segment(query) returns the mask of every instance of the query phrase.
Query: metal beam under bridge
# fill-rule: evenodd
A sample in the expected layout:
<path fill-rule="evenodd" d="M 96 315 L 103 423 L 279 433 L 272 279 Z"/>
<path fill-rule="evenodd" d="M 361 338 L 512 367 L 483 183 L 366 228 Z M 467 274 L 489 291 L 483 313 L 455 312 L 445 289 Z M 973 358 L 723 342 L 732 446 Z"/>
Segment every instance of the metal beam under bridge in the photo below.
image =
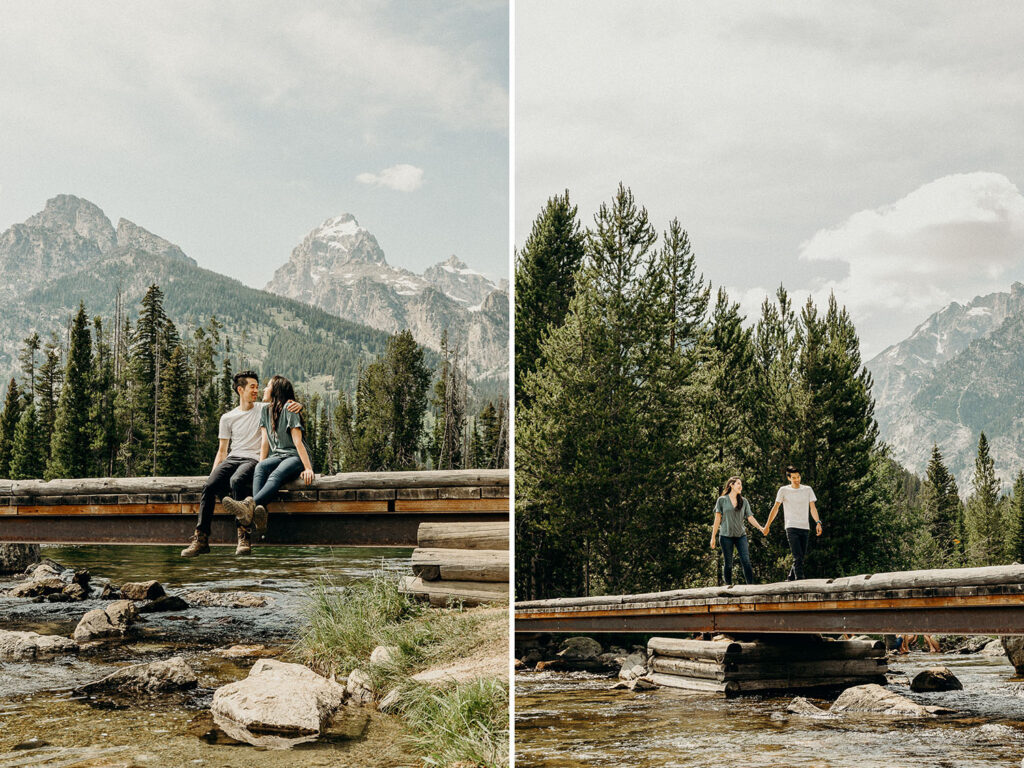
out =
<path fill-rule="evenodd" d="M 515 632 L 597 633 L 756 633 L 892 634 L 899 633 L 1024 635 L 1024 565 L 1007 566 L 885 573 L 824 580 L 809 580 L 761 585 L 703 588 L 658 593 L 520 602 L 515 605 Z"/>
<path fill-rule="evenodd" d="M 292 483 L 281 492 L 280 501 L 271 504 L 265 544 L 290 545 L 392 546 L 415 547 L 420 522 L 492 522 L 509 520 L 509 470 L 456 470 L 382 473 L 349 473 L 318 477 L 311 486 Z M 183 544 L 193 532 L 205 477 L 149 478 L 103 478 L 43 481 L 0 481 L 0 542 L 24 542 L 88 544 Z M 211 544 L 235 544 L 235 521 L 216 504 L 211 534 Z"/>

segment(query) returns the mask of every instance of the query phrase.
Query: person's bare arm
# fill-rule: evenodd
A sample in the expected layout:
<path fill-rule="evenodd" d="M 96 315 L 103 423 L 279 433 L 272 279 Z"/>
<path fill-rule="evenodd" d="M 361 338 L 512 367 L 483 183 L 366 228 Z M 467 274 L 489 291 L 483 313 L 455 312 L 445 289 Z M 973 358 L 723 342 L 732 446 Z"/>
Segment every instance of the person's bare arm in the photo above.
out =
<path fill-rule="evenodd" d="M 290 400 L 286 403 L 285 408 L 290 412 L 294 413 L 298 413 L 303 410 L 303 405 L 295 400 Z"/>
<path fill-rule="evenodd" d="M 303 437 L 302 429 L 298 427 L 293 427 L 290 431 L 292 439 L 304 468 L 301 477 L 304 483 L 308 485 L 312 483 L 315 476 L 312 467 L 304 442 Z"/>
<path fill-rule="evenodd" d="M 780 504 L 780 502 L 776 501 L 770 512 L 769 516 L 762 530 L 766 536 L 769 532 L 771 524 L 777 515 Z"/>
<path fill-rule="evenodd" d="M 261 461 L 265 460 L 269 454 L 270 448 L 269 440 L 267 431 L 265 427 L 260 427 L 261 435 L 260 460 Z"/>
<path fill-rule="evenodd" d="M 764 534 L 766 532 L 766 528 L 761 526 L 753 515 L 754 514 L 748 514 L 747 520 L 757 529 Z"/>
<path fill-rule="evenodd" d="M 811 516 L 815 520 L 816 524 L 816 535 L 822 535 L 822 525 L 819 514 L 816 508 L 815 502 L 811 501 L 809 504 Z"/>
<path fill-rule="evenodd" d="M 711 549 L 715 549 L 716 545 L 716 541 L 722 518 L 721 512 L 716 511 L 713 526 L 710 545 Z"/>
<path fill-rule="evenodd" d="M 219 442 L 218 450 L 213 463 L 213 468 L 215 468 L 226 459 L 228 452 L 229 444 L 230 440 L 221 438 Z"/>

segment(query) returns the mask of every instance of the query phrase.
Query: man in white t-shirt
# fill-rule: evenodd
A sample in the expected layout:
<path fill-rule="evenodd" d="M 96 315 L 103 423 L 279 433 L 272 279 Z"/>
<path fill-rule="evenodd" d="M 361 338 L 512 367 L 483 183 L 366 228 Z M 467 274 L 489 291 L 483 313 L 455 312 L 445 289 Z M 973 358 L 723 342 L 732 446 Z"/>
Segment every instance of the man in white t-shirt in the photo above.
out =
<path fill-rule="evenodd" d="M 804 561 L 808 549 L 810 532 L 809 513 L 816 523 L 816 536 L 822 536 L 822 525 L 815 505 L 816 497 L 812 488 L 807 485 L 801 485 L 801 476 L 799 470 L 792 465 L 787 467 L 785 474 L 790 483 L 779 488 L 776 499 L 764 528 L 764 534 L 768 535 L 771 523 L 776 517 L 780 503 L 784 509 L 784 524 L 794 561 L 786 580 L 799 580 L 804 578 Z"/>
<path fill-rule="evenodd" d="M 234 388 L 239 397 L 239 406 L 221 416 L 218 435 L 219 445 L 211 473 L 202 491 L 196 528 L 190 543 L 180 554 L 184 557 L 191 557 L 210 552 L 209 539 L 213 512 L 217 497 L 229 496 L 237 501 L 251 496 L 254 470 L 259 459 L 261 438 L 260 431 L 261 412 L 267 404 L 259 401 L 258 376 L 253 370 L 238 372 L 233 379 Z M 250 531 L 238 524 L 236 555 L 242 555 L 251 553 Z M 299 412 L 303 406 L 293 401 L 286 406 L 290 411 Z"/>

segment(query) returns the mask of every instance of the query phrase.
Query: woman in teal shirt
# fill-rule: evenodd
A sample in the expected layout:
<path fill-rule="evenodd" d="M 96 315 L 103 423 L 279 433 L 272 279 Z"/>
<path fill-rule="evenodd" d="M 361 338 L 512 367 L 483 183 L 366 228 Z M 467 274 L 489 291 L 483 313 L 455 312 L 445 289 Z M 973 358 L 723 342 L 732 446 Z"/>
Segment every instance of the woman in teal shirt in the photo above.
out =
<path fill-rule="evenodd" d="M 732 585 L 733 550 L 737 550 L 746 583 L 751 585 L 754 580 L 744 523 L 745 519 L 750 521 L 753 526 L 764 533 L 764 529 L 753 516 L 749 503 L 742 495 L 742 480 L 738 475 L 728 479 L 722 492 L 716 503 L 714 520 L 710 545 L 713 550 L 721 528 L 721 542 L 724 558 L 724 580 L 727 585 Z"/>

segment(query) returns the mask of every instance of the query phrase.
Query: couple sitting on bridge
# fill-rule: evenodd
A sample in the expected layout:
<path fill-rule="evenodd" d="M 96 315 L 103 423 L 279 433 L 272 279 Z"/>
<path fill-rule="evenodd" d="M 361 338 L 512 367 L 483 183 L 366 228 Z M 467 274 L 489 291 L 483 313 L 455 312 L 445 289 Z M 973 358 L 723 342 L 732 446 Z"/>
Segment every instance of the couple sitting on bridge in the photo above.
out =
<path fill-rule="evenodd" d="M 716 503 L 710 547 L 714 550 L 719 532 L 724 559 L 724 580 L 727 585 L 732 585 L 733 550 L 737 550 L 746 583 L 753 584 L 753 574 L 744 524 L 745 518 L 767 537 L 772 522 L 777 516 L 779 505 L 783 504 L 785 528 L 794 561 L 786 580 L 799 580 L 804 578 L 804 561 L 810 539 L 809 512 L 816 522 L 816 535 L 822 535 L 822 524 L 815 505 L 816 497 L 811 486 L 801 484 L 800 470 L 791 465 L 786 468 L 786 478 L 790 483 L 779 488 L 776 499 L 765 525 L 761 527 L 753 515 L 748 501 L 742 497 L 742 479 L 738 476 L 730 477 Z"/>
<path fill-rule="evenodd" d="M 290 380 L 274 375 L 264 389 L 262 402 L 256 402 L 259 395 L 258 375 L 252 371 L 244 371 L 234 375 L 233 384 L 239 399 L 239 406 L 220 417 L 219 446 L 211 473 L 201 493 L 197 526 L 190 543 L 180 554 L 185 558 L 210 552 L 209 541 L 213 511 L 217 496 L 221 497 L 224 508 L 236 516 L 237 540 L 236 555 L 251 554 L 251 532 L 265 533 L 268 519 L 266 507 L 282 486 L 300 475 L 308 486 L 314 477 L 309 450 L 304 440 L 304 426 L 301 414 L 302 406 L 294 400 L 294 390 Z"/>

